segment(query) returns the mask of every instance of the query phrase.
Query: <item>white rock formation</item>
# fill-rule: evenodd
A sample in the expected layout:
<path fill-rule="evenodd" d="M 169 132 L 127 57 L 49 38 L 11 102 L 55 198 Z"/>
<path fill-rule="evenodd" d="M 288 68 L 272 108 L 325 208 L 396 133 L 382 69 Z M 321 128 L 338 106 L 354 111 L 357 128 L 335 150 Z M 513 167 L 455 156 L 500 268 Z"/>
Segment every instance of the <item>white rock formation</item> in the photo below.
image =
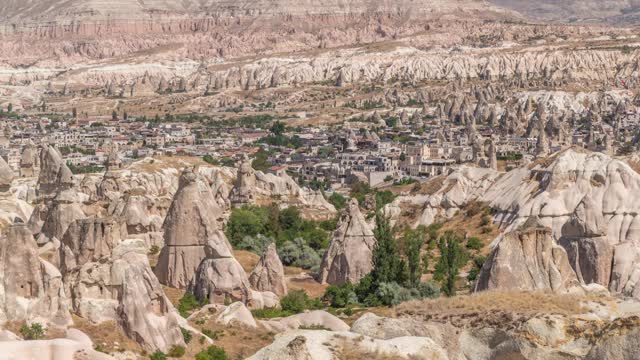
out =
<path fill-rule="evenodd" d="M 267 248 L 249 277 L 249 282 L 254 289 L 261 291 L 269 291 L 281 297 L 287 294 L 287 288 L 284 269 L 277 252 L 275 243 L 271 243 Z"/>
<path fill-rule="evenodd" d="M 45 324 L 64 326 L 68 325 L 71 321 L 68 302 L 64 291 L 61 274 L 53 265 L 39 258 L 37 245 L 26 225 L 22 224 L 16 224 L 8 228 L 0 238 L 0 293 L 4 299 L 0 304 L 0 324 L 9 321 L 35 321 Z"/>
<path fill-rule="evenodd" d="M 67 286 L 72 295 L 74 312 L 95 323 L 106 321 L 116 321 L 123 330 L 126 335 L 150 351 L 160 350 L 165 352 L 175 345 L 184 345 L 180 327 L 180 316 L 164 293 L 149 264 L 146 254 L 146 246 L 139 240 L 126 240 L 114 248 L 110 256 L 101 258 L 97 261 L 85 263 L 66 275 Z"/>
<path fill-rule="evenodd" d="M 164 222 L 164 235 L 165 245 L 161 252 L 157 265 L 154 270 L 161 283 L 176 288 L 186 288 L 191 280 L 200 264 L 207 256 L 207 251 L 211 252 L 210 256 L 226 258 L 232 258 L 232 249 L 219 225 L 222 216 L 221 211 L 217 206 L 210 188 L 190 169 L 186 169 L 181 176 L 179 188 L 174 197 Z"/>
<path fill-rule="evenodd" d="M 343 211 L 339 220 L 330 245 L 324 255 L 321 265 L 319 278 L 321 283 L 340 284 L 348 282 L 355 284 L 372 270 L 373 265 L 372 261 L 373 251 L 376 241 L 372 230 L 359 209 L 358 200 L 352 199 Z"/>

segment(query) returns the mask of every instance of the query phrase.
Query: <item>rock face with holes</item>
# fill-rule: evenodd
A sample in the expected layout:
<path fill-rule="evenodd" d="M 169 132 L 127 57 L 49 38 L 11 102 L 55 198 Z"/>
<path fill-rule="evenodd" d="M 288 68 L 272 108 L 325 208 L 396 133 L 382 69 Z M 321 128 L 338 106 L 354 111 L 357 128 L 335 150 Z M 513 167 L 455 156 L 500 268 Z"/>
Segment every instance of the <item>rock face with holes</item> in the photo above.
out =
<path fill-rule="evenodd" d="M 249 277 L 249 282 L 256 290 L 263 291 L 269 291 L 281 297 L 287 294 L 287 288 L 283 265 L 277 253 L 275 243 L 271 243 L 267 248 Z"/>
<path fill-rule="evenodd" d="M 174 345 L 185 346 L 179 324 L 180 316 L 165 295 L 160 284 L 151 269 L 146 254 L 146 245 L 140 240 L 129 239 L 122 242 L 114 248 L 109 256 L 104 256 L 95 261 L 87 262 L 69 272 L 66 276 L 67 287 L 72 295 L 74 313 L 95 323 L 107 321 L 116 321 L 124 331 L 126 335 L 140 344 L 149 351 L 161 350 L 166 352 Z"/>
<path fill-rule="evenodd" d="M 477 281 L 475 291 L 492 290 L 521 290 L 525 291 L 542 290 L 548 290 L 556 292 L 565 292 L 571 287 L 579 285 L 576 275 L 569 262 L 565 249 L 557 244 L 553 238 L 551 230 L 542 226 L 534 219 L 530 219 L 522 228 L 508 233 L 492 251 L 484 264 Z"/>
<path fill-rule="evenodd" d="M 11 321 L 36 321 L 44 324 L 67 325 L 71 322 L 68 305 L 63 286 L 61 273 L 51 264 L 39 258 L 37 245 L 28 227 L 23 224 L 17 224 L 9 227 L 0 238 L 0 292 L 3 296 L 3 300 L 0 305 L 0 323 Z"/>
<path fill-rule="evenodd" d="M 111 218 L 90 218 L 77 220 L 70 225 L 62 239 L 60 250 L 60 268 L 63 274 L 71 270 L 81 266 L 88 262 L 97 261 L 102 258 L 109 257 L 113 249 L 123 240 L 127 238 L 126 230 L 122 224 L 115 219 Z"/>
<path fill-rule="evenodd" d="M 78 194 L 74 189 L 69 189 L 58 192 L 46 209 L 42 226 L 40 231 L 35 231 L 38 235 L 37 240 L 40 245 L 50 241 L 57 242 L 61 240 L 71 224 L 77 220 L 86 218 L 86 216 L 80 202 Z M 34 217 L 38 215 L 34 213 Z"/>
<path fill-rule="evenodd" d="M 232 249 L 224 234 L 220 229 L 219 221 L 222 217 L 222 212 L 217 206 L 210 188 L 190 169 L 185 169 L 181 176 L 178 190 L 175 195 L 164 222 L 164 247 L 161 251 L 157 265 L 154 270 L 161 283 L 176 288 L 186 288 L 201 263 L 209 253 L 212 257 L 221 258 L 232 258 Z"/>
<path fill-rule="evenodd" d="M 341 215 L 331 243 L 324 256 L 321 264 L 320 273 L 320 279 L 321 283 L 340 284 L 348 282 L 356 283 L 372 270 L 372 254 L 376 241 L 373 232 L 371 228 L 360 211 L 357 200 L 352 199 Z"/>

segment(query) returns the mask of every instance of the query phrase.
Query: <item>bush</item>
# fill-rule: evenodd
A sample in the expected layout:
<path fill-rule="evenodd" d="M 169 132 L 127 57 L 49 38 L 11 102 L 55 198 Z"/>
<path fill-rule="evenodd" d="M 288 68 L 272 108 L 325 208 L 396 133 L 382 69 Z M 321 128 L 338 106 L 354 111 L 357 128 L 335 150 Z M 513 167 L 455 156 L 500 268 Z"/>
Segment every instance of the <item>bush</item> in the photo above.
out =
<path fill-rule="evenodd" d="M 159 253 L 160 252 L 160 248 L 156 245 L 152 245 L 149 250 L 149 254 L 151 255 L 155 255 Z"/>
<path fill-rule="evenodd" d="M 435 298 L 439 297 L 440 293 L 440 288 L 438 284 L 434 282 L 430 281 L 426 281 L 428 282 L 423 282 L 418 285 L 417 288 L 421 298 Z"/>
<path fill-rule="evenodd" d="M 40 323 L 35 322 L 30 325 L 24 324 L 20 327 L 20 332 L 22 336 L 25 340 L 37 340 L 41 339 L 45 336 L 46 330 Z"/>
<path fill-rule="evenodd" d="M 247 250 L 259 255 L 262 255 L 266 249 L 274 240 L 261 234 L 253 236 L 246 235 L 240 242 L 235 245 L 235 248 L 242 250 Z"/>
<path fill-rule="evenodd" d="M 209 329 L 202 329 L 202 333 L 208 337 L 213 340 L 218 340 L 224 336 L 224 332 L 223 330 L 219 330 L 213 331 Z"/>
<path fill-rule="evenodd" d="M 177 308 L 181 316 L 187 318 L 192 311 L 201 307 L 202 303 L 198 301 L 194 295 L 188 292 L 183 295 L 183 296 L 180 300 Z"/>
<path fill-rule="evenodd" d="M 167 356 L 162 352 L 158 350 L 159 351 L 155 351 L 150 357 L 151 360 L 167 360 Z"/>
<path fill-rule="evenodd" d="M 294 313 L 277 308 L 265 308 L 259 309 L 250 310 L 254 318 L 263 319 L 270 319 L 275 318 L 286 317 L 294 314 Z"/>
<path fill-rule="evenodd" d="M 307 294 L 304 290 L 292 290 L 285 296 L 280 300 L 281 307 L 283 311 L 287 311 L 295 314 L 303 312 L 308 306 L 310 300 Z"/>
<path fill-rule="evenodd" d="M 183 356 L 184 356 L 185 352 L 186 352 L 184 347 L 180 346 L 172 346 L 168 353 L 169 358 L 170 357 L 175 358 L 179 358 Z"/>
<path fill-rule="evenodd" d="M 338 210 L 345 208 L 347 201 L 345 197 L 340 194 L 336 192 L 332 192 L 334 193 L 330 197 L 329 195 L 328 201 Z"/>
<path fill-rule="evenodd" d="M 188 330 L 184 328 L 180 327 L 184 342 L 187 344 L 189 344 L 192 339 L 192 333 Z"/>
<path fill-rule="evenodd" d="M 332 285 L 327 288 L 323 296 L 324 300 L 329 302 L 330 306 L 338 308 L 342 308 L 346 307 L 350 305 L 354 305 L 358 303 L 358 298 L 355 292 L 354 286 L 349 283 L 338 285 Z"/>
<path fill-rule="evenodd" d="M 483 248 L 484 244 L 483 243 L 479 238 L 475 237 L 471 237 L 467 239 L 467 243 L 466 246 L 468 249 L 474 250 L 478 250 L 482 248 Z"/>
<path fill-rule="evenodd" d="M 306 244 L 303 239 L 297 238 L 292 241 L 288 241 L 282 246 L 278 248 L 278 252 L 283 265 L 300 267 L 306 269 L 312 269 L 317 267 L 320 265 L 321 259 L 317 252 Z"/>
<path fill-rule="evenodd" d="M 376 292 L 376 296 L 380 299 L 380 301 L 383 305 L 390 306 L 394 306 L 406 301 L 418 298 L 420 294 L 414 289 L 413 291 L 405 288 L 394 282 L 390 283 L 380 283 Z"/>
<path fill-rule="evenodd" d="M 216 346 L 210 346 L 209 348 L 196 354 L 195 360 L 230 360 L 224 349 Z"/>

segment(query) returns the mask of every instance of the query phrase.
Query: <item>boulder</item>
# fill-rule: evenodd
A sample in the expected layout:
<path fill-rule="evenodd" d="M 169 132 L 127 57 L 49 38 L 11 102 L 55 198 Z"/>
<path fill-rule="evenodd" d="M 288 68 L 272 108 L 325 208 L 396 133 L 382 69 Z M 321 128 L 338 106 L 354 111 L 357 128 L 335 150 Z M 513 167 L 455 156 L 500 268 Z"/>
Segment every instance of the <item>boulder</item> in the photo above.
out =
<path fill-rule="evenodd" d="M 222 210 L 218 208 L 209 187 L 190 169 L 185 169 L 180 177 L 179 186 L 165 219 L 164 226 L 164 239 L 165 245 L 160 254 L 157 265 L 154 270 L 161 283 L 171 287 L 180 288 L 186 288 L 202 261 L 209 255 L 213 257 L 232 257 L 232 249 L 220 227 L 219 220 L 222 216 Z"/>
<path fill-rule="evenodd" d="M 339 220 L 330 245 L 323 257 L 320 269 L 320 274 L 319 278 L 321 283 L 340 284 L 348 282 L 353 283 L 359 282 L 361 278 L 368 274 L 373 268 L 372 258 L 376 240 L 371 228 L 360 211 L 357 200 L 352 199 L 342 213 Z"/>
<path fill-rule="evenodd" d="M 550 229 L 539 225 L 537 219 L 532 218 L 520 228 L 506 234 L 490 253 L 481 270 L 474 291 L 493 290 L 548 290 L 556 292 L 563 292 L 579 283 L 576 276 L 569 263 L 566 251 L 555 242 Z"/>
<path fill-rule="evenodd" d="M 216 322 L 224 325 L 228 325 L 239 324 L 251 328 L 257 328 L 257 324 L 253 317 L 251 311 L 246 307 L 244 303 L 240 302 L 235 302 L 226 307 L 216 318 Z"/>
<path fill-rule="evenodd" d="M 274 293 L 280 297 L 286 295 L 287 291 L 286 281 L 284 273 L 284 269 L 277 252 L 275 243 L 271 243 L 267 248 L 249 277 L 249 282 L 256 290 L 263 291 L 269 291 Z"/>

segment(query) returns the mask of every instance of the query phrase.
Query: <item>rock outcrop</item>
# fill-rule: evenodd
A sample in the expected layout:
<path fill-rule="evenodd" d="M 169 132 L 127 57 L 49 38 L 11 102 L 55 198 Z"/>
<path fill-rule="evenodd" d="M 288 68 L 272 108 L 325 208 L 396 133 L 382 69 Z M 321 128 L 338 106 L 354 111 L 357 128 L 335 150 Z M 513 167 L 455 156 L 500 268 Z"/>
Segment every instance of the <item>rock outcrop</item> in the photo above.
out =
<path fill-rule="evenodd" d="M 548 290 L 556 292 L 564 292 L 574 286 L 579 285 L 576 275 L 569 262 L 565 249 L 558 245 L 554 239 L 551 230 L 538 224 L 536 220 L 532 219 L 521 228 L 504 235 L 488 257 L 481 270 L 474 291 L 493 290 L 520 290 L 524 291 L 543 290 Z"/>
<path fill-rule="evenodd" d="M 85 263 L 67 274 L 66 282 L 73 299 L 73 309 L 76 314 L 93 322 L 116 321 L 126 335 L 150 351 L 160 350 L 165 352 L 175 345 L 184 345 L 180 325 L 180 316 L 165 295 L 160 284 L 151 269 L 146 254 L 146 246 L 139 240 L 126 240 L 114 248 L 111 254 L 96 261 Z"/>
<path fill-rule="evenodd" d="M 23 224 L 16 224 L 9 227 L 0 238 L 0 290 L 3 300 L 0 304 L 0 324 L 9 321 L 36 321 L 46 324 L 52 324 L 62 326 L 68 325 L 71 321 L 68 303 L 63 286 L 61 273 L 51 264 L 39 258 L 37 245 L 29 229 Z"/>
<path fill-rule="evenodd" d="M 30 141 L 23 149 L 21 154 L 20 163 L 20 177 L 37 177 L 39 174 L 39 159 L 38 150 L 36 146 Z"/>
<path fill-rule="evenodd" d="M 309 360 L 331 359 L 335 357 L 335 352 L 348 352 L 357 358 L 373 353 L 394 358 L 404 359 L 417 358 L 426 358 L 436 360 L 447 360 L 448 358 L 444 350 L 430 339 L 425 337 L 404 337 L 388 340 L 380 340 L 345 331 L 337 332 L 322 330 L 311 331 L 307 330 L 295 330 L 279 335 L 272 344 L 262 349 L 247 359 L 252 360 L 296 360 L 300 359 Z"/>
<path fill-rule="evenodd" d="M 230 200 L 232 205 L 237 206 L 241 206 L 247 204 L 253 204 L 256 200 L 256 176 L 255 171 L 252 167 L 252 161 L 247 157 L 245 157 L 238 168 L 236 180 L 235 184 L 230 194 Z"/>
<path fill-rule="evenodd" d="M 185 169 L 180 178 L 179 188 L 174 197 L 164 222 L 164 247 L 161 251 L 157 265 L 154 270 L 161 283 L 176 288 L 186 288 L 189 284 L 198 267 L 208 254 L 217 258 L 232 258 L 232 249 L 220 227 L 219 222 L 222 215 L 208 186 L 190 169 Z"/>
<path fill-rule="evenodd" d="M 376 241 L 372 230 L 360 211 L 357 200 L 352 199 L 341 215 L 331 243 L 324 255 L 321 265 L 319 279 L 321 283 L 340 284 L 348 282 L 355 284 L 372 270 L 372 254 Z"/>
<path fill-rule="evenodd" d="M 38 178 L 38 195 L 45 198 L 50 197 L 62 190 L 69 189 L 73 184 L 73 176 L 70 170 L 65 163 L 59 151 L 52 146 L 49 146 L 40 150 L 40 170 Z"/>
<path fill-rule="evenodd" d="M 33 228 L 31 229 L 37 234 L 37 242 L 41 245 L 51 241 L 56 242 L 61 240 L 66 232 L 69 226 L 77 220 L 84 219 L 86 215 L 81 205 L 78 193 L 72 189 L 69 189 L 58 192 L 47 208 L 42 225 L 39 231 Z M 38 217 L 37 212 L 32 217 Z M 37 219 L 33 222 L 37 222 Z"/>
<path fill-rule="evenodd" d="M 15 177 L 14 172 L 4 159 L 4 158 L 0 157 L 0 192 L 6 192 L 10 190 L 13 181 Z"/>
<path fill-rule="evenodd" d="M 281 332 L 298 329 L 302 327 L 321 327 L 328 330 L 335 331 L 349 331 L 349 326 L 344 321 L 334 315 L 322 310 L 313 310 L 275 320 L 266 320 L 260 321 L 261 325 L 270 331 L 277 332 Z"/>
<path fill-rule="evenodd" d="M 275 243 L 271 243 L 267 248 L 249 277 L 249 281 L 253 288 L 260 291 L 269 291 L 281 297 L 287 294 L 287 289 L 284 269 L 277 252 Z"/>
<path fill-rule="evenodd" d="M 110 256 L 114 248 L 123 240 L 127 238 L 126 230 L 116 219 L 110 218 L 88 218 L 74 221 L 68 228 L 65 234 L 61 240 L 60 253 L 60 269 L 63 275 L 72 270 L 83 265 L 88 262 L 95 262 L 102 258 L 106 258 Z"/>

